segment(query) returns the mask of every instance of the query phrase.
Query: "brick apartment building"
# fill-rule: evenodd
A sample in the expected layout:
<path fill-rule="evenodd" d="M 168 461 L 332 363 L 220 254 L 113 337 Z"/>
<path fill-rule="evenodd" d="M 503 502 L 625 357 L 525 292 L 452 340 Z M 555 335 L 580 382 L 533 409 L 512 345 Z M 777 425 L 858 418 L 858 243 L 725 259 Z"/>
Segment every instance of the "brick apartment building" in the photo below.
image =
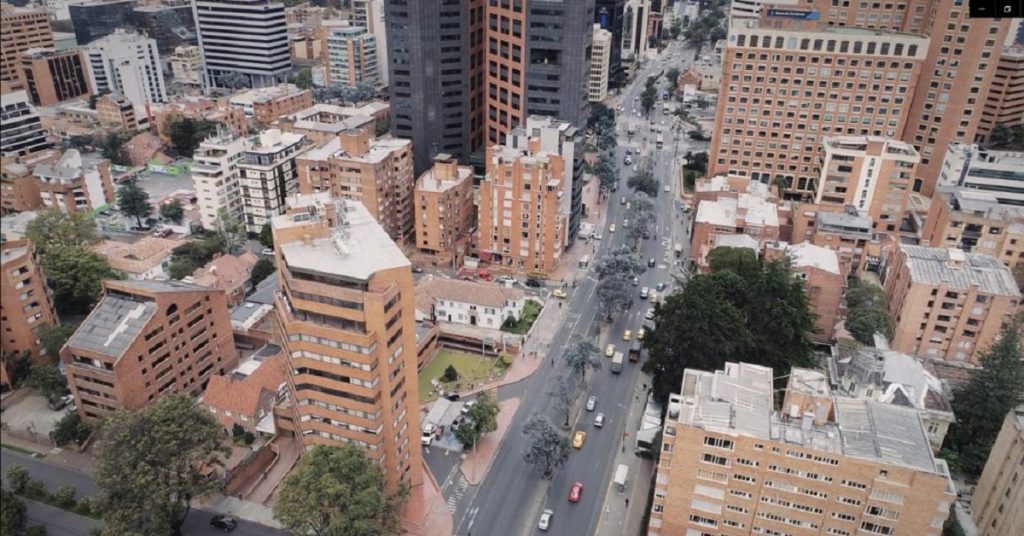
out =
<path fill-rule="evenodd" d="M 19 66 L 24 85 L 34 105 L 51 106 L 67 100 L 90 95 L 91 91 L 88 70 L 83 53 L 77 49 L 59 50 L 30 49 L 22 53 L 19 58 Z"/>
<path fill-rule="evenodd" d="M 242 91 L 230 97 L 229 101 L 230 105 L 242 109 L 246 117 L 252 120 L 259 125 L 268 125 L 282 116 L 296 113 L 313 105 L 313 90 L 299 88 L 292 84 L 278 84 L 280 85 Z"/>
<path fill-rule="evenodd" d="M 959 249 L 901 245 L 887 249 L 882 275 L 889 313 L 894 322 L 894 336 L 891 342 L 892 349 L 926 358 L 977 365 L 981 352 L 994 342 L 1004 320 L 1017 312 L 1021 294 L 1009 269 L 993 256 L 965 252 Z"/>
<path fill-rule="evenodd" d="M 766 243 L 780 239 L 780 221 L 777 200 L 768 190 L 766 185 L 752 181 L 747 192 L 738 193 L 727 191 L 716 192 L 714 199 L 706 199 L 698 202 L 692 223 L 690 256 L 692 261 L 703 271 L 707 270 L 707 257 L 711 250 L 720 245 L 719 236 L 742 235 L 754 241 L 756 251 L 760 251 Z"/>
<path fill-rule="evenodd" d="M 434 253 L 447 252 L 454 252 L 458 241 L 468 237 L 475 223 L 474 213 L 472 167 L 459 165 L 452 155 L 441 154 L 434 158 L 434 166 L 419 177 L 417 181 L 414 200 L 416 245 L 417 249 Z"/>
<path fill-rule="evenodd" d="M 51 292 L 47 285 L 32 242 L 26 239 L 8 241 L 0 243 L 0 314 L 4 330 L 0 338 L 0 380 L 0 385 L 10 385 L 6 359 L 18 355 L 26 355 L 38 359 L 46 351 L 40 345 L 37 332 L 41 327 L 57 324 L 58 320 L 53 305 Z"/>
<path fill-rule="evenodd" d="M 296 158 L 300 193 L 330 192 L 333 197 L 359 201 L 377 220 L 393 239 L 401 240 L 413 234 L 413 193 L 415 186 L 412 162 L 412 149 L 410 140 L 391 138 L 375 138 L 373 132 L 366 129 L 344 131 L 323 146 L 310 150 Z"/>
<path fill-rule="evenodd" d="M 184 392 L 197 397 L 204 391 L 211 375 L 227 373 L 238 364 L 238 355 L 234 347 L 230 317 L 224 292 L 175 281 L 120 281 L 108 280 L 103 282 L 103 297 L 71 337 L 60 353 L 80 417 L 89 421 L 106 416 L 119 409 L 137 410 L 146 407 L 165 394 Z"/>
<path fill-rule="evenodd" d="M 381 101 L 374 101 L 358 106 L 340 106 L 331 104 L 319 103 L 293 114 L 279 118 L 274 125 L 284 131 L 304 134 L 315 146 L 322 146 L 348 130 L 367 129 L 372 132 L 376 132 L 378 127 L 386 123 L 389 117 L 389 105 Z"/>
<path fill-rule="evenodd" d="M 968 252 L 990 255 L 997 258 L 1007 266 L 1013 269 L 1024 257 L 1024 206 L 1000 204 L 994 193 L 961 187 L 939 188 L 933 196 L 924 227 L 921 231 L 921 244 L 933 247 L 952 247 Z"/>
<path fill-rule="evenodd" d="M 784 242 L 766 244 L 764 255 L 766 262 L 786 257 L 790 260 L 792 271 L 803 283 L 811 311 L 817 316 L 816 328 L 811 337 L 817 342 L 830 343 L 834 338 L 836 324 L 844 314 L 843 300 L 845 293 L 847 279 L 838 255 L 834 250 L 807 242 L 790 245 Z"/>
<path fill-rule="evenodd" d="M 32 49 L 51 49 L 55 47 L 52 30 L 47 10 L 16 7 L 7 3 L 0 3 L 0 27 L 4 28 L 0 36 L 0 93 L 26 89 L 19 67 L 19 57 L 22 52 Z"/>
<path fill-rule="evenodd" d="M 31 169 L 41 198 L 42 208 L 67 212 L 87 212 L 97 210 L 104 206 L 115 202 L 116 196 L 110 172 L 110 164 L 109 160 L 84 157 L 78 150 L 69 149 L 54 163 L 41 163 Z"/>
<path fill-rule="evenodd" d="M 945 461 L 934 459 L 916 410 L 864 399 L 832 397 L 824 374 L 793 368 L 781 410 L 774 410 L 772 369 L 744 363 L 726 363 L 725 369 L 713 372 L 686 369 L 679 394 L 670 396 L 647 534 L 654 535 L 710 534 L 734 535 L 759 534 L 789 534 L 793 535 L 912 534 L 916 536 L 940 536 L 950 505 L 957 498 Z"/>
<path fill-rule="evenodd" d="M 272 221 L 280 285 L 275 305 L 279 329 L 278 338 L 284 346 L 288 372 L 288 406 L 277 411 L 277 426 L 293 431 L 304 446 L 345 442 L 359 447 L 381 467 L 389 492 L 404 484 L 420 484 L 421 447 L 418 442 L 419 422 L 414 289 L 410 262 L 367 209 L 357 202 L 331 198 L 329 192 L 292 197 L 289 210 Z"/>
<path fill-rule="evenodd" d="M 874 222 L 869 216 L 860 214 L 854 207 L 837 205 L 821 205 L 802 203 L 795 205 L 791 213 L 791 234 L 792 242 L 797 243 L 807 241 L 815 245 L 829 248 L 837 253 L 844 272 L 850 277 L 857 277 L 866 269 L 872 270 L 877 268 L 880 261 L 880 243 L 873 230 Z"/>
<path fill-rule="evenodd" d="M 1010 127 L 1024 125 L 1024 45 L 1017 45 L 1013 47 L 1006 47 L 1001 54 L 991 81 L 991 85 L 979 124 L 977 138 L 987 141 L 993 127 L 998 124 Z"/>
<path fill-rule="evenodd" d="M 983 471 L 974 490 L 971 508 L 973 518 L 981 536 L 1013 536 L 1019 534 L 1024 522 L 1024 488 L 1019 481 L 1024 477 L 1021 460 L 1024 460 L 1024 407 L 1018 407 L 1008 413 L 993 445 Z"/>

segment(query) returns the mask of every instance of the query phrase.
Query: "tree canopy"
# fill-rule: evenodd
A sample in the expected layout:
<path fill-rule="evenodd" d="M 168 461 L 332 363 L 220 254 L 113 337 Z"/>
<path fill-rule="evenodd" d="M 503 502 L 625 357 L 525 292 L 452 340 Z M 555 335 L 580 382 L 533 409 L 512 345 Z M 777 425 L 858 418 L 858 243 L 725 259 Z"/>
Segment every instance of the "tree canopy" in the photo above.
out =
<path fill-rule="evenodd" d="M 51 364 L 55 364 L 59 358 L 59 351 L 74 332 L 74 328 L 66 325 L 45 325 L 37 329 L 37 334 L 40 341 L 40 346 Z"/>
<path fill-rule="evenodd" d="M 655 178 L 650 163 L 645 161 L 643 165 L 628 179 L 627 186 L 637 192 L 641 192 L 650 197 L 657 197 L 659 190 L 659 183 Z"/>
<path fill-rule="evenodd" d="M 989 136 L 989 146 L 994 149 L 1010 150 L 1015 151 L 1024 151 L 1024 123 L 1010 127 L 1000 123 L 994 126 Z"/>
<path fill-rule="evenodd" d="M 808 366 L 813 365 L 811 335 L 815 320 L 801 282 L 793 276 L 787 263 L 779 261 L 769 263 L 759 270 L 746 270 L 746 262 L 721 262 L 719 272 L 693 276 L 682 291 L 670 295 L 656 311 L 656 327 L 644 341 L 649 350 L 649 358 L 643 369 L 653 375 L 653 394 L 661 403 L 666 402 L 669 394 L 678 390 L 685 368 L 694 368 L 711 371 L 719 369 L 728 361 L 752 363 L 772 367 L 776 375 L 786 374 L 791 366 Z"/>
<path fill-rule="evenodd" d="M 497 418 L 500 408 L 495 397 L 489 393 L 485 392 L 478 397 L 476 403 L 469 410 L 464 421 L 455 432 L 456 437 L 465 449 L 473 448 L 484 434 L 493 432 L 497 430 Z"/>
<path fill-rule="evenodd" d="M 600 370 L 602 366 L 600 350 L 591 341 L 583 339 L 575 342 L 569 345 L 565 350 L 563 354 L 563 358 L 570 371 L 574 374 L 578 375 L 580 384 L 585 383 L 587 370 Z"/>
<path fill-rule="evenodd" d="M 129 182 L 121 187 L 118 191 L 118 201 L 121 211 L 128 215 L 136 218 L 138 227 L 142 227 L 143 218 L 147 218 L 153 212 L 153 208 L 150 199 L 149 193 L 144 190 L 134 182 Z"/>
<path fill-rule="evenodd" d="M 613 189 L 618 179 L 618 174 L 617 174 L 614 154 L 610 151 L 603 151 L 599 153 L 598 160 L 595 166 L 594 171 L 600 182 L 601 187 L 607 190 Z"/>
<path fill-rule="evenodd" d="M 33 365 L 29 374 L 24 383 L 25 386 L 30 387 L 34 389 L 47 398 L 52 398 L 56 396 L 62 396 L 68 392 L 66 380 L 55 365 L 37 364 L 39 365 Z"/>
<path fill-rule="evenodd" d="M 152 405 L 140 411 L 120 410 L 104 420 L 99 448 L 99 466 L 97 482 L 102 492 L 103 516 L 107 534 L 179 534 L 193 498 L 216 487 L 216 482 L 206 479 L 203 474 L 204 466 L 219 463 L 223 433 L 215 419 L 186 393 L 162 396 Z"/>
<path fill-rule="evenodd" d="M 274 273 L 276 269 L 274 263 L 267 259 L 259 259 L 252 269 L 251 276 L 251 283 L 254 287 L 256 286 L 265 279 Z"/>
<path fill-rule="evenodd" d="M 160 216 L 165 219 L 170 221 L 176 224 L 180 224 L 182 222 L 184 215 L 184 209 L 180 200 L 176 199 L 173 199 L 160 206 Z"/>
<path fill-rule="evenodd" d="M 1013 409 L 1024 402 L 1024 364 L 1021 353 L 1021 332 L 1024 316 L 1018 314 L 1004 324 L 997 340 L 982 353 L 980 361 L 981 368 L 974 369 L 968 382 L 955 390 L 952 405 L 956 420 L 951 426 L 945 438 L 945 447 L 956 454 L 960 470 L 974 478 L 980 475 L 1006 415 Z"/>
<path fill-rule="evenodd" d="M 396 535 L 400 533 L 398 513 L 403 494 L 387 495 L 384 478 L 379 466 L 368 459 L 358 447 L 347 444 L 336 446 L 318 445 L 306 452 L 282 485 L 278 500 L 274 507 L 274 515 L 291 534 L 323 536 L 379 536 Z"/>
<path fill-rule="evenodd" d="M 632 278 L 642 273 L 645 268 L 632 252 L 628 246 L 622 246 L 613 250 L 607 255 L 599 259 L 595 267 L 598 277 L 597 293 L 600 305 L 601 311 L 605 318 L 610 320 L 612 312 L 618 310 L 624 310 L 631 302 L 633 298 L 633 293 L 631 288 Z"/>
<path fill-rule="evenodd" d="M 892 337 L 893 323 L 886 307 L 886 300 L 883 288 L 873 284 L 855 280 L 850 283 L 847 293 L 847 316 L 845 322 L 845 327 L 858 342 L 867 345 L 873 345 L 874 336 L 876 332 L 888 337 Z"/>
<path fill-rule="evenodd" d="M 303 67 L 298 70 L 295 75 L 291 76 L 290 82 L 294 84 L 301 89 L 311 89 L 314 87 L 312 75 L 312 71 L 310 67 Z"/>
<path fill-rule="evenodd" d="M 15 535 L 20 534 L 25 527 L 27 518 L 25 504 L 18 496 L 4 488 L 0 488 L 0 533 L 7 535 Z"/>
<path fill-rule="evenodd" d="M 57 246 L 48 249 L 46 255 L 41 257 L 43 267 L 49 286 L 54 291 L 53 302 L 59 315 L 76 315 L 88 313 L 97 302 L 102 292 L 102 279 L 116 279 L 117 276 L 110 267 L 105 258 L 86 248 L 77 246 L 71 247 Z"/>
<path fill-rule="evenodd" d="M 261 245 L 265 248 L 273 248 L 274 245 L 273 240 L 273 234 L 270 221 L 262 226 L 257 238 Z"/>
<path fill-rule="evenodd" d="M 568 437 L 556 428 L 546 416 L 540 415 L 535 415 L 523 426 L 523 433 L 528 436 L 529 440 L 523 453 L 524 462 L 537 467 L 542 471 L 543 478 L 550 478 L 556 468 L 562 465 L 567 461 L 569 452 L 569 444 Z"/>
<path fill-rule="evenodd" d="M 40 255 L 45 257 L 54 247 L 76 247 L 93 245 L 99 241 L 96 224 L 92 216 L 83 212 L 66 213 L 56 210 L 50 210 L 39 213 L 26 227 L 26 237 L 32 241 Z"/>
<path fill-rule="evenodd" d="M 183 116 L 175 116 L 168 119 L 164 127 L 165 132 L 175 150 L 181 155 L 187 157 L 192 157 L 201 142 L 216 132 L 218 123 L 213 121 L 192 118 Z"/>

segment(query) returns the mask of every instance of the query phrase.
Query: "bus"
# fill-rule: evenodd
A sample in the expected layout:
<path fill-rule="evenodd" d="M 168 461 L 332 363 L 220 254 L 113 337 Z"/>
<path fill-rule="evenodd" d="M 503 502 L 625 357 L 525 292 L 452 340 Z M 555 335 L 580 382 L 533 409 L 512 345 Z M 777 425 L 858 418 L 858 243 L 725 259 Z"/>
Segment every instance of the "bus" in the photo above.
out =
<path fill-rule="evenodd" d="M 656 138 L 656 147 L 659 149 L 663 148 L 664 141 L 664 137 L 663 134 L 659 133 Z"/>
<path fill-rule="evenodd" d="M 622 352 L 615 352 L 612 360 L 611 369 L 610 369 L 613 374 L 617 374 L 621 372 L 623 365 L 624 360 L 624 356 Z"/>

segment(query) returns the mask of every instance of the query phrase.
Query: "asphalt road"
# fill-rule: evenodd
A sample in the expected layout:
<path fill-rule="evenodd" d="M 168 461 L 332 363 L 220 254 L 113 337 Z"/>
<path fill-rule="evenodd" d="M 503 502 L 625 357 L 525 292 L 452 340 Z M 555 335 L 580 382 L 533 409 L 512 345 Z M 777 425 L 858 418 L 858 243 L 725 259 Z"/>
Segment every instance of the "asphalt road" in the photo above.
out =
<path fill-rule="evenodd" d="M 12 464 L 20 464 L 28 470 L 32 477 L 41 481 L 52 491 L 61 485 L 69 484 L 75 486 L 80 496 L 96 496 L 99 491 L 94 478 L 88 474 L 49 464 L 41 459 L 8 449 L 0 449 L 0 465 L 6 479 L 6 468 Z M 42 504 L 29 502 L 27 510 L 30 524 L 42 524 L 46 526 L 51 536 L 86 536 L 91 529 L 100 525 L 98 521 L 61 510 Z M 209 527 L 209 520 L 217 513 L 193 508 L 183 526 L 183 534 L 189 536 L 203 536 L 224 535 L 223 531 L 213 529 Z M 235 533 L 247 536 L 279 536 L 284 534 L 282 531 L 247 521 L 239 520 Z"/>
<path fill-rule="evenodd" d="M 612 473 L 617 448 L 633 449 L 637 422 L 625 422 L 629 404 L 639 382 L 647 383 L 638 363 L 626 362 L 621 374 L 612 374 L 609 359 L 604 359 L 603 369 L 591 374 L 588 387 L 581 397 L 598 396 L 597 411 L 605 413 L 606 422 L 603 428 L 592 427 L 594 413 L 580 409 L 573 430 L 586 430 L 588 437 L 582 450 L 573 449 L 566 464 L 557 470 L 551 481 L 541 479 L 539 471 L 522 462 L 522 453 L 527 443 L 521 427 L 535 414 L 546 414 L 556 425 L 562 422 L 550 393 L 562 368 L 559 358 L 567 345 L 578 337 L 594 337 L 599 327 L 596 279 L 592 273 L 574 288 L 567 302 L 569 313 L 552 341 L 541 369 L 524 381 L 499 389 L 499 398 L 519 397 L 522 403 L 482 485 L 475 488 L 460 484 L 456 469 L 438 475 L 455 516 L 455 534 L 462 536 L 497 534 L 519 536 L 537 533 L 537 521 L 543 508 L 555 510 L 550 533 L 564 535 L 590 535 L 595 533 Z M 624 112 L 619 112 L 620 142 L 616 157 L 621 166 L 627 148 L 653 158 L 655 175 L 664 187 L 685 150 L 701 146 L 666 134 L 664 149 L 654 148 L 654 136 L 646 119 L 641 120 L 631 113 L 633 107 L 640 108 L 639 101 L 632 98 L 641 92 L 646 77 L 670 66 L 667 62 L 653 62 L 623 93 Z M 639 256 L 644 263 L 652 257 L 657 265 L 640 276 L 640 286 L 654 287 L 658 282 L 672 282 L 669 271 L 678 272 L 672 264 L 674 242 L 688 243 L 676 211 L 677 185 L 671 183 L 672 193 L 660 192 L 655 200 L 658 217 L 657 236 L 641 242 Z M 598 242 L 595 260 L 627 241 L 622 224 L 624 209 L 619 198 L 632 194 L 624 184 L 632 172 L 631 166 L 621 170 L 619 191 L 610 196 L 603 241 Z M 635 334 L 650 303 L 637 297 L 629 310 L 617 315 L 607 333 L 620 350 L 629 347 L 620 337 L 627 328 Z M 575 504 L 567 501 L 568 490 L 574 481 L 584 482 L 583 498 Z M 680 44 L 670 47 L 678 53 L 672 65 L 684 68 L 683 63 L 691 61 L 692 54 L 679 54 Z M 671 116 L 662 116 L 661 101 L 653 114 L 657 123 L 673 124 Z M 637 135 L 629 141 L 625 135 L 628 120 L 638 123 Z M 430 467 L 453 468 L 455 459 L 439 463 Z M 610 223 L 616 223 L 616 233 L 607 232 Z"/>

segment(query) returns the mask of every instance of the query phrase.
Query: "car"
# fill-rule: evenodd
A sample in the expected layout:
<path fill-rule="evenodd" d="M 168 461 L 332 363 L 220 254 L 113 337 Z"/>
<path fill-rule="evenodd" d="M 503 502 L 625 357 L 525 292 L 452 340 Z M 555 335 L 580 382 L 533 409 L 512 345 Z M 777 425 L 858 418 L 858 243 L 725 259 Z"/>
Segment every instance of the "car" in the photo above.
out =
<path fill-rule="evenodd" d="M 595 240 L 602 240 L 603 238 L 603 236 L 599 233 L 594 233 L 591 237 Z"/>
<path fill-rule="evenodd" d="M 526 286 L 534 288 L 540 288 L 544 286 L 544 284 L 541 280 L 534 278 L 528 278 L 525 283 Z"/>
<path fill-rule="evenodd" d="M 159 228 L 152 233 L 155 237 L 165 238 L 173 233 L 172 229 L 168 227 Z"/>
<path fill-rule="evenodd" d="M 603 427 L 604 422 L 605 418 L 604 414 L 599 412 L 600 413 L 597 413 L 593 422 L 594 426 L 599 428 Z"/>
<path fill-rule="evenodd" d="M 413 265 L 411 269 L 413 273 L 423 273 L 423 268 L 419 266 L 415 265 Z"/>
<path fill-rule="evenodd" d="M 656 266 L 656 262 L 655 258 L 652 257 L 648 259 L 648 263 L 647 263 L 649 268 L 653 268 Z"/>
<path fill-rule="evenodd" d="M 629 202 L 628 201 L 625 205 L 625 209 L 628 210 L 631 208 L 631 203 Z"/>
<path fill-rule="evenodd" d="M 606 346 L 605 355 L 607 357 L 611 357 L 614 355 L 615 351 L 615 345 L 610 343 Z"/>
<path fill-rule="evenodd" d="M 572 484 L 568 498 L 570 502 L 577 503 L 580 499 L 582 494 L 583 488 L 583 483 L 578 481 L 577 481 Z"/>
<path fill-rule="evenodd" d="M 457 401 L 461 398 L 459 394 L 457 393 L 448 393 L 445 397 L 447 400 L 452 401 Z"/>
<path fill-rule="evenodd" d="M 629 221 L 628 219 L 624 219 L 622 224 L 623 228 L 628 228 L 629 226 Z"/>
<path fill-rule="evenodd" d="M 545 509 L 542 513 L 538 523 L 538 529 L 542 531 L 546 531 L 549 529 L 554 512 L 552 509 Z"/>
<path fill-rule="evenodd" d="M 49 399 L 48 405 L 52 410 L 57 411 L 63 409 L 71 403 L 73 402 L 73 398 L 69 394 L 64 396 L 54 396 Z"/>
<path fill-rule="evenodd" d="M 638 171 L 638 165 L 634 165 L 633 167 L 633 171 L 635 172 Z"/>
<path fill-rule="evenodd" d="M 636 337 L 637 341 L 641 341 L 645 339 L 646 333 L 646 328 L 642 327 L 638 329 Z"/>
<path fill-rule="evenodd" d="M 649 287 L 645 287 L 647 286 L 641 288 L 640 293 L 640 297 L 645 300 L 648 296 L 650 291 Z"/>
<path fill-rule="evenodd" d="M 453 432 L 458 430 L 461 425 L 466 422 L 467 418 L 465 415 L 460 415 L 455 417 L 450 427 Z"/>
<path fill-rule="evenodd" d="M 645 319 L 650 320 L 654 319 L 655 313 L 655 309 L 653 308 L 648 308 L 645 314 Z"/>
<path fill-rule="evenodd" d="M 625 196 L 622 196 L 620 200 L 620 205 L 625 205 L 627 204 L 627 200 Z"/>
<path fill-rule="evenodd" d="M 556 298 L 560 299 L 564 299 L 567 297 L 567 293 L 562 289 L 560 288 L 553 290 L 552 295 Z"/>
<path fill-rule="evenodd" d="M 470 400 L 465 402 L 460 411 L 462 415 L 467 415 L 472 408 L 477 404 L 477 400 Z"/>
<path fill-rule="evenodd" d="M 435 430 L 433 423 L 425 423 L 422 428 L 421 443 L 426 446 L 429 446 L 434 436 Z"/>
<path fill-rule="evenodd" d="M 264 256 L 274 256 L 275 253 L 273 248 L 263 248 L 260 253 Z"/>
<path fill-rule="evenodd" d="M 610 233 L 614 233 L 616 228 L 615 224 L 614 223 L 610 225 L 608 230 Z"/>
<path fill-rule="evenodd" d="M 652 291 L 649 296 L 649 300 L 651 303 L 655 303 L 658 301 L 659 297 L 658 293 Z"/>
<path fill-rule="evenodd" d="M 639 284 L 639 280 L 638 276 L 634 276 L 632 279 L 632 286 L 638 286 Z"/>
<path fill-rule="evenodd" d="M 226 532 L 231 532 L 236 528 L 237 522 L 234 518 L 224 515 L 214 515 L 210 521 L 210 527 L 216 529 Z"/>
<path fill-rule="evenodd" d="M 667 183 L 664 187 L 664 192 L 669 193 L 671 190 L 670 185 L 667 185 Z"/>
<path fill-rule="evenodd" d="M 586 404 L 586 410 L 588 411 L 592 411 L 596 408 L 597 398 L 596 396 L 592 395 L 588 397 Z"/>
<path fill-rule="evenodd" d="M 666 287 L 666 283 L 664 282 L 658 282 L 656 286 L 656 290 L 659 292 L 663 291 Z"/>
<path fill-rule="evenodd" d="M 626 156 L 631 156 L 632 154 L 632 150 L 629 148 L 627 148 L 626 151 Z"/>
<path fill-rule="evenodd" d="M 626 330 L 623 332 L 622 339 L 624 341 L 630 341 L 632 337 L 632 331 L 630 330 Z"/>
<path fill-rule="evenodd" d="M 576 431 L 573 437 L 572 443 L 573 447 L 580 450 L 583 446 L 587 436 L 586 432 L 582 431 Z"/>

